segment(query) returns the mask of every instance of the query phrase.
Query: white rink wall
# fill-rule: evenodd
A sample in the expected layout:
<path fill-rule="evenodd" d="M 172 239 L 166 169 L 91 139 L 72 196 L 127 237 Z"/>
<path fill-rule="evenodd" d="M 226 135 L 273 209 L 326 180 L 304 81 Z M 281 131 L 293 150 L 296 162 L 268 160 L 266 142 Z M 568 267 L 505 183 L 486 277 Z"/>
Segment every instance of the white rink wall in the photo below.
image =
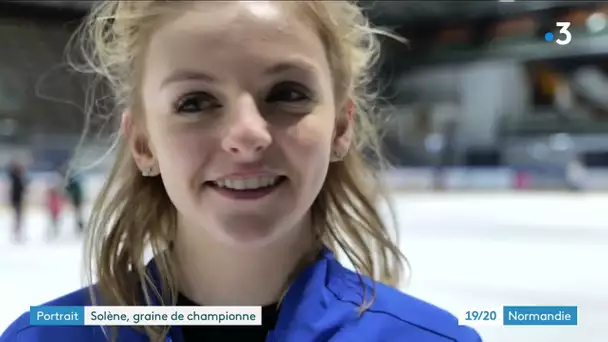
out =
<path fill-rule="evenodd" d="M 508 168 L 480 169 L 450 168 L 445 171 L 444 187 L 448 190 L 480 190 L 511 191 L 517 189 L 518 177 L 516 170 Z M 426 168 L 401 168 L 385 173 L 386 180 L 391 189 L 400 190 L 427 191 L 433 189 L 433 170 Z M 45 200 L 46 191 L 54 174 L 43 172 L 28 173 L 29 182 L 27 200 L 29 205 L 41 205 Z M 586 170 L 584 181 L 581 185 L 583 189 L 601 191 L 608 190 L 608 169 Z M 106 175 L 102 173 L 82 173 L 82 177 L 85 194 L 85 202 L 90 202 L 98 192 L 104 183 Z M 0 193 L 5 194 L 9 187 L 8 179 L 5 174 L 0 177 Z M 532 184 L 531 190 L 538 188 L 554 190 L 564 190 L 565 188 L 554 188 Z M 537 178 L 545 178 L 542 173 L 533 176 Z"/>

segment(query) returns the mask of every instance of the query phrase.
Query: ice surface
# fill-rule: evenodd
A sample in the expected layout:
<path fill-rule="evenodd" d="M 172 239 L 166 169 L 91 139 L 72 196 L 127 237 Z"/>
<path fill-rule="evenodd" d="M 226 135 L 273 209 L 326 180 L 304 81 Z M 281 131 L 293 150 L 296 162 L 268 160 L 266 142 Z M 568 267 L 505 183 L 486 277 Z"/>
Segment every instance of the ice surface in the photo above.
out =
<path fill-rule="evenodd" d="M 47 241 L 47 217 L 44 211 L 30 208 L 24 218 L 26 241 L 21 245 L 16 245 L 11 242 L 11 232 L 13 227 L 11 211 L 7 208 L 0 208 L 0 223 L 1 230 L 0 239 L 0 302 L 2 306 L 0 313 L 0 331 L 4 330 L 10 322 L 29 309 L 29 305 L 37 305 L 76 289 L 81 286 L 82 254 L 81 242 L 75 233 L 76 229 L 71 213 L 64 215 L 61 226 L 62 234 L 54 241 Z"/>
<path fill-rule="evenodd" d="M 455 313 L 477 308 L 498 307 L 505 305 L 579 305 L 579 326 L 566 328 L 544 327 L 487 327 L 478 329 L 485 341 L 496 342 L 605 342 L 608 335 L 608 219 L 608 195 L 592 194 L 449 194 L 445 195 L 414 194 L 398 196 L 397 208 L 399 216 L 402 249 L 411 262 L 413 272 L 410 285 L 406 291 Z M 43 212 L 32 209 L 27 216 L 28 241 L 20 246 L 7 242 L 12 225 L 10 212 L 4 208 L 0 218 L 3 236 L 0 240 L 0 271 L 2 275 L 0 285 L 0 331 L 31 305 L 36 305 L 81 287 L 81 246 L 70 217 L 65 218 L 62 235 L 58 241 L 45 242 L 46 217 Z"/>

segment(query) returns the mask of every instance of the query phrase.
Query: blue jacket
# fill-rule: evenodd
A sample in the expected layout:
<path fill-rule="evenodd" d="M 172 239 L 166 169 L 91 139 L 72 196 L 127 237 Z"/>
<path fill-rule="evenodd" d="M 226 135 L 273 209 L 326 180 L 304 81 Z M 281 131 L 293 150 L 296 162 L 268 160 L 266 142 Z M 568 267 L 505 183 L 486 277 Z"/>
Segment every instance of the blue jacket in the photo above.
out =
<path fill-rule="evenodd" d="M 287 292 L 283 302 L 276 327 L 267 338 L 268 342 L 444 342 L 452 341 L 463 342 L 480 342 L 481 338 L 472 328 L 458 325 L 457 319 L 449 313 L 432 305 L 380 284 L 376 285 L 376 297 L 373 305 L 360 317 L 357 309 L 362 301 L 362 295 L 360 279 L 355 273 L 345 268 L 335 260 L 333 253 L 325 251 L 319 261 L 303 271 Z M 29 312 L 19 317 L 0 337 L 0 342 L 107 342 L 106 332 L 99 326 L 33 326 L 29 324 Z M 84 288 L 45 304 L 52 306 L 83 306 L 90 305 L 88 288 Z M 131 327 L 119 327 L 117 342 L 147 342 L 147 337 Z M 174 326 L 165 342 L 182 342 L 181 330 Z M 155 268 L 153 260 L 147 267 L 153 275 Z M 370 285 L 372 281 L 366 278 Z"/>

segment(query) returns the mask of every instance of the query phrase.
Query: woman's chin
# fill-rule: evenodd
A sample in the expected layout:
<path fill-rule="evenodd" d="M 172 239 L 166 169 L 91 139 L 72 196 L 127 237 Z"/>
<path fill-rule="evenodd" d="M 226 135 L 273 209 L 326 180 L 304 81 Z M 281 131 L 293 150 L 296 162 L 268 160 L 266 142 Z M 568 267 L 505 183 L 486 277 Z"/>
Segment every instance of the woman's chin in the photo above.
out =
<path fill-rule="evenodd" d="M 263 248 L 273 244 L 278 238 L 279 232 L 275 229 L 269 229 L 268 226 L 259 228 L 250 226 L 226 227 L 222 230 L 218 232 L 215 232 L 219 239 L 218 239 L 220 243 L 243 250 L 243 249 L 250 250 Z"/>

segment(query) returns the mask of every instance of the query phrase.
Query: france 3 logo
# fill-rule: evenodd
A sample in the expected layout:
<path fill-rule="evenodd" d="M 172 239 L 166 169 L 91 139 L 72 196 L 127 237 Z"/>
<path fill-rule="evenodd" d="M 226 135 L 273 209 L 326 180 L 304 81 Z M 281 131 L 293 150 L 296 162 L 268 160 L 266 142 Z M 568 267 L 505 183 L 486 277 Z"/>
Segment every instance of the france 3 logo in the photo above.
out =
<path fill-rule="evenodd" d="M 560 27 L 558 34 L 554 34 L 553 32 L 547 32 L 544 37 L 547 42 L 555 41 L 559 45 L 566 45 L 570 43 L 572 39 L 571 31 L 570 33 L 569 29 L 571 24 L 570 22 L 557 22 L 556 25 L 559 29 Z"/>

